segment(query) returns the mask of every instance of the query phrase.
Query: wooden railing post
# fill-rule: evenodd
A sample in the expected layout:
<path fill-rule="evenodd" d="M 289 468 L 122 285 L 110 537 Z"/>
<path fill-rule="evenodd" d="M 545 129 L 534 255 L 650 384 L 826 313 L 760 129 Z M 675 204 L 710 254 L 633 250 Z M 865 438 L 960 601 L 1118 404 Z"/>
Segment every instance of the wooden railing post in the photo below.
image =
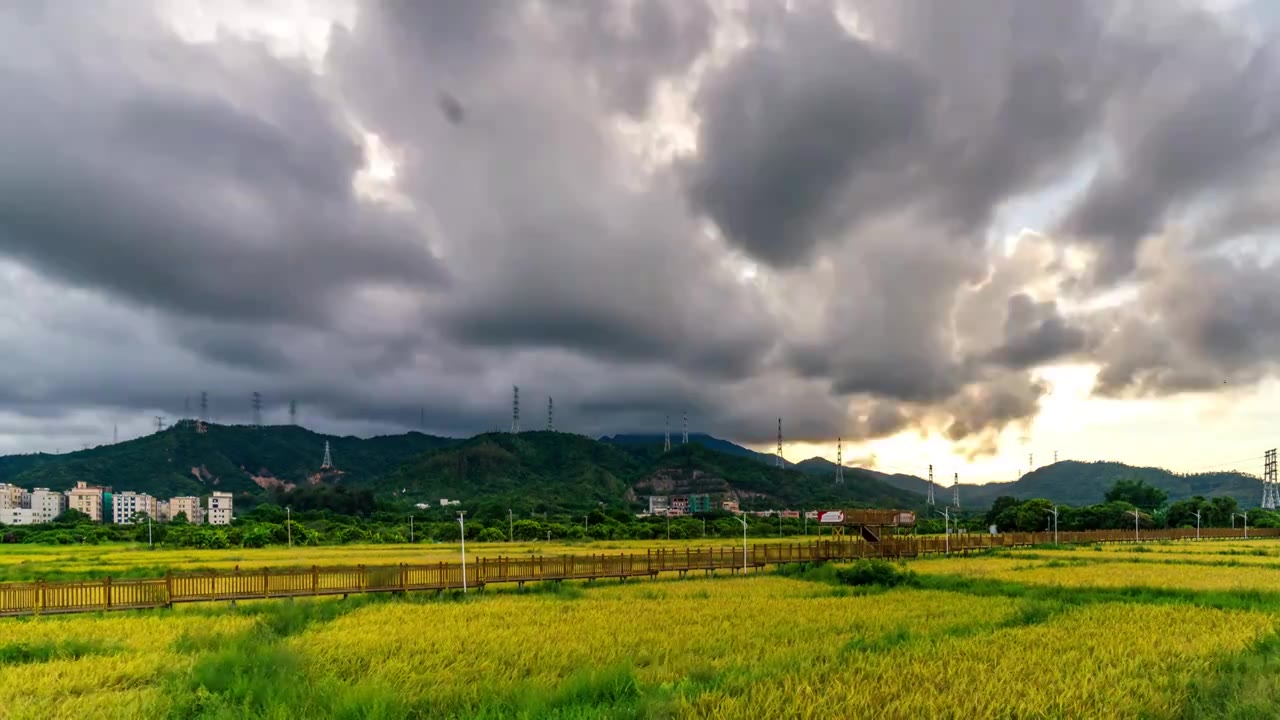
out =
<path fill-rule="evenodd" d="M 112 584 L 111 577 L 107 576 L 104 581 L 103 585 L 104 591 L 104 605 L 105 609 L 110 610 L 112 603 L 112 593 L 111 588 Z"/>
<path fill-rule="evenodd" d="M 312 589 L 313 595 L 318 595 L 318 567 L 315 565 L 313 565 L 312 572 Z"/>
<path fill-rule="evenodd" d="M 269 582 L 269 570 L 264 567 L 263 574 L 263 597 L 266 598 L 270 597 Z"/>

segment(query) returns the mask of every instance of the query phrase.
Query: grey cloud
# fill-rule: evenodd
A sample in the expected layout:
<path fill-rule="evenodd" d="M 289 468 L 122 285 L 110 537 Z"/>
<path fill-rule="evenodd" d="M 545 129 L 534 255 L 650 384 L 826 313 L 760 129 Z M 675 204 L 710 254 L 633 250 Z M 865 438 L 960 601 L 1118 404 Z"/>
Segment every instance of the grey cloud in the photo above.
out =
<path fill-rule="evenodd" d="M 1014 368 L 1023 369 L 1045 363 L 1085 349 L 1086 339 L 1085 329 L 1073 326 L 1058 312 L 1057 303 L 1053 301 L 1036 302 L 1026 294 L 1018 293 L 1009 298 L 1004 330 L 1005 336 L 1004 344 L 991 354 L 993 359 Z"/>
<path fill-rule="evenodd" d="M 1129 274 L 1135 266 L 1137 248 L 1143 239 L 1164 229 L 1168 221 L 1197 202 L 1245 187 L 1275 159 L 1280 148 L 1280 65 L 1273 36 L 1259 44 L 1210 13 L 1185 13 L 1160 27 L 1167 32 L 1158 39 L 1132 39 L 1133 58 L 1125 87 L 1110 102 L 1106 130 L 1114 145 L 1114 156 L 1107 161 L 1062 222 L 1062 229 L 1095 247 L 1099 251 L 1098 279 L 1108 283 Z"/>
<path fill-rule="evenodd" d="M 126 35 L 67 22 L 54 10 L 26 22 L 0 17 L 0 85 L 15 107 L 0 130 L 0 252 L 78 284 L 104 288 L 142 304 L 211 317 L 250 319 L 265 317 L 315 323 L 353 287 L 379 283 L 422 290 L 445 277 L 412 217 L 356 198 L 350 183 L 363 162 L 362 150 L 306 70 L 274 59 L 260 48 L 230 40 L 211 46 L 187 46 L 147 17 L 136 20 L 135 31 Z M 71 61 L 79 47 L 98 47 L 99 60 L 89 66 Z"/>
<path fill-rule="evenodd" d="M 777 45 L 760 43 L 740 53 L 729 66 L 706 82 L 697 101 L 702 115 L 698 158 L 687 168 L 691 203 L 714 219 L 726 236 L 758 258 L 779 266 L 800 264 L 820 240 L 833 205 L 848 200 L 841 191 L 855 176 L 888 169 L 897 158 L 893 151 L 916 136 L 923 121 L 929 87 L 908 64 L 842 31 L 831 12 L 786 15 Z"/>

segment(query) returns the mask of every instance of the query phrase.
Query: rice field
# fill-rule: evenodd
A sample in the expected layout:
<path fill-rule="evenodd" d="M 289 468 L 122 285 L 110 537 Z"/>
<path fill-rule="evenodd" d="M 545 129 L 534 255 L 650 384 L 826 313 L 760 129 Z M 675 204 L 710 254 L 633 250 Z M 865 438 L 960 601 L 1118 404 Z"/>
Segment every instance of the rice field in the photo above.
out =
<path fill-rule="evenodd" d="M 1263 541 L 1152 547 L 1150 552 L 1126 553 L 1118 549 L 1036 549 L 908 562 L 907 582 L 896 587 L 841 584 L 842 565 L 726 577 L 562 583 L 461 594 L 360 597 L 180 606 L 172 610 L 0 620 L 0 718 L 584 718 L 593 717 L 791 718 L 1110 718 L 1273 717 L 1280 700 L 1280 569 L 1231 559 L 1269 560 L 1280 543 Z M 104 551 L 126 563 L 135 551 L 115 547 Z M 236 562 L 230 558 L 201 557 L 200 562 Z M 379 547 L 388 558 L 405 549 Z M 332 548 L 335 554 L 366 549 Z"/>

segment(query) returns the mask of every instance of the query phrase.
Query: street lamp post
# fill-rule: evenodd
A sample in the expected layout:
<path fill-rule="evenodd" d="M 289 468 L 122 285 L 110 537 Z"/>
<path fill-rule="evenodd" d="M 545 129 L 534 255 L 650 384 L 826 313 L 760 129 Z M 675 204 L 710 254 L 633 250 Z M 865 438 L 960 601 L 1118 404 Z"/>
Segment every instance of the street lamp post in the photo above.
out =
<path fill-rule="evenodd" d="M 1246 512 L 1237 514 L 1233 513 L 1233 515 L 1239 515 L 1243 520 L 1244 539 L 1248 539 L 1248 526 L 1247 522 L 1248 518 L 1248 514 L 1246 510 Z"/>
<path fill-rule="evenodd" d="M 950 534 L 949 525 L 949 506 L 945 506 L 943 511 L 934 511 L 944 516 L 944 539 L 945 554 L 949 554 L 949 538 Z"/>
<path fill-rule="evenodd" d="M 153 550 L 154 548 L 152 530 L 152 518 L 150 514 L 147 515 L 148 531 L 148 535 L 149 549 Z"/>
<path fill-rule="evenodd" d="M 666 538 L 669 542 L 670 538 L 670 508 L 666 512 Z"/>
<path fill-rule="evenodd" d="M 1047 511 L 1047 514 L 1052 517 L 1054 537 L 1054 544 L 1057 545 L 1059 537 L 1058 532 L 1058 520 L 1059 512 L 1056 505 L 1054 505 L 1052 510 Z"/>
<path fill-rule="evenodd" d="M 460 527 L 461 548 L 462 568 L 462 582 L 465 595 L 467 592 L 466 556 L 465 553 L 465 523 L 464 521 L 465 511 L 458 511 L 458 516 L 457 521 Z"/>
<path fill-rule="evenodd" d="M 510 507 L 508 512 L 509 516 L 509 536 L 508 541 L 513 543 L 513 513 Z"/>
<path fill-rule="evenodd" d="M 287 528 L 288 546 L 291 550 L 292 545 L 291 534 L 291 506 L 287 506 L 286 509 L 287 517 L 286 526 Z"/>
<path fill-rule="evenodd" d="M 1126 511 L 1126 514 L 1130 514 L 1134 516 L 1135 520 L 1135 543 L 1139 541 L 1139 525 L 1140 513 L 1135 510 L 1130 511 Z"/>
<path fill-rule="evenodd" d="M 412 514 L 409 516 L 410 534 L 410 541 L 412 545 L 414 542 L 414 517 Z"/>
<path fill-rule="evenodd" d="M 743 572 L 745 576 L 747 566 L 747 523 L 745 511 L 741 511 L 741 516 L 737 518 L 742 525 L 743 529 Z"/>
<path fill-rule="evenodd" d="M 1193 514 L 1196 518 L 1197 522 L 1196 527 L 1196 533 L 1197 531 L 1196 539 L 1200 540 L 1201 514 L 1202 513 L 1198 511 L 1194 511 Z"/>

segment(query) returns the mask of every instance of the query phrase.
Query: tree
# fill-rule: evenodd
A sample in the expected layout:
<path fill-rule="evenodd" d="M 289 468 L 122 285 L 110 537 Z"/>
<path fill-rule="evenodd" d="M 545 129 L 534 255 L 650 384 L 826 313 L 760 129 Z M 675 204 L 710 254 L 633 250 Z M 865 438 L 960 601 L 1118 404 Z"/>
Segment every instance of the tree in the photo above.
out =
<path fill-rule="evenodd" d="M 1122 479 L 1115 483 L 1105 496 L 1106 502 L 1127 502 L 1140 509 L 1152 511 L 1164 504 L 1168 496 L 1168 492 L 1147 484 L 1142 480 Z"/>
<path fill-rule="evenodd" d="M 985 516 L 984 520 L 985 524 L 990 525 L 994 524 L 999 525 L 998 520 L 1002 513 L 1011 508 L 1016 508 L 1022 502 L 1013 496 L 999 496 L 993 502 L 991 507 Z"/>
<path fill-rule="evenodd" d="M 54 523 L 65 524 L 79 524 L 92 522 L 91 518 L 86 514 L 76 509 L 67 509 L 54 519 Z"/>

